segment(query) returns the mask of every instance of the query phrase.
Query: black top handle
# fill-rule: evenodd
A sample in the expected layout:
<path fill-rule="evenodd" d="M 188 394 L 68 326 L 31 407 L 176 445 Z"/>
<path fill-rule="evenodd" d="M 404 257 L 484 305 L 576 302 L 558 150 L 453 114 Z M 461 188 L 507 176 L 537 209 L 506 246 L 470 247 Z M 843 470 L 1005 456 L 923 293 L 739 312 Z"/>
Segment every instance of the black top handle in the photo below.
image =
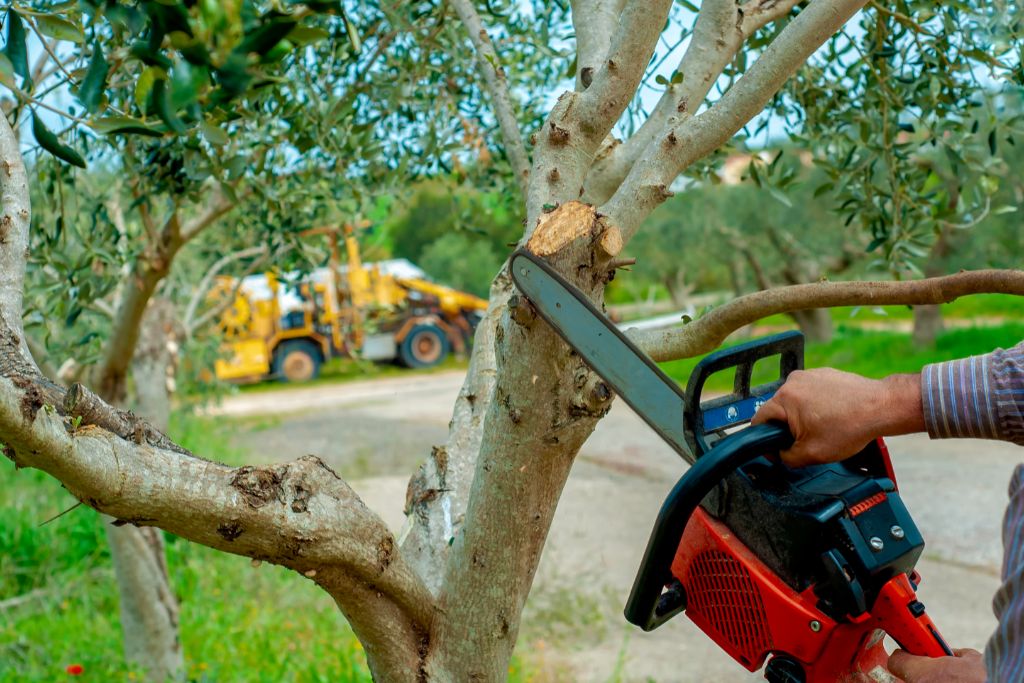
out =
<path fill-rule="evenodd" d="M 723 438 L 682 476 L 672 490 L 661 508 L 625 608 L 626 620 L 649 632 L 686 608 L 686 597 L 681 585 L 672 586 L 663 594 L 663 588 L 672 582 L 671 566 L 687 524 L 700 503 L 718 483 L 736 469 L 758 457 L 776 453 L 792 445 L 793 438 L 785 424 L 771 423 L 747 428 Z"/>
<path fill-rule="evenodd" d="M 685 393 L 684 432 L 688 444 L 698 458 L 705 453 L 725 434 L 725 429 L 748 423 L 758 408 L 774 394 L 792 372 L 804 367 L 804 338 L 800 332 L 790 331 L 741 344 L 710 354 L 700 361 L 690 376 Z M 735 367 L 733 393 L 701 403 L 702 392 L 707 379 L 715 373 Z M 751 387 L 752 372 L 756 362 L 776 355 L 780 356 L 779 378 L 771 382 Z"/>

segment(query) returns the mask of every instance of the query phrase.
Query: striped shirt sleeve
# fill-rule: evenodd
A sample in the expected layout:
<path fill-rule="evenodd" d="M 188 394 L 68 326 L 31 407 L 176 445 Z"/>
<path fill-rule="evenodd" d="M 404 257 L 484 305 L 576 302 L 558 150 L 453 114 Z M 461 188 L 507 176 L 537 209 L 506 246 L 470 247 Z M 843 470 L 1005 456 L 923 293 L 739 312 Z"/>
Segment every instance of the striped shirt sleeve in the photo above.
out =
<path fill-rule="evenodd" d="M 921 374 L 923 406 L 927 431 L 932 438 L 979 438 L 1004 440 L 1024 445 L 1024 342 L 1008 350 L 998 349 L 989 354 L 925 366 Z"/>
<path fill-rule="evenodd" d="M 1024 445 L 1024 342 L 1008 350 L 998 349 L 990 354 L 926 366 L 921 376 L 923 406 L 927 431 L 934 438 L 968 437 L 1004 440 Z M 1024 680 L 1024 464 L 1015 469 L 1009 488 L 1009 502 L 1003 521 L 1004 560 L 1002 570 L 1002 583 L 993 600 L 993 609 L 999 624 L 986 646 L 984 658 L 989 683 L 1019 683 Z"/>
<path fill-rule="evenodd" d="M 1021 484 L 1024 479 L 1024 465 L 1020 465 L 1014 470 L 1009 489 L 1010 500 L 1005 514 L 1003 526 L 1004 557 L 1002 571 L 1002 584 L 993 598 L 993 610 L 998 621 L 998 626 L 986 645 L 984 656 L 989 683 L 1017 683 L 1024 680 L 1024 491 Z"/>

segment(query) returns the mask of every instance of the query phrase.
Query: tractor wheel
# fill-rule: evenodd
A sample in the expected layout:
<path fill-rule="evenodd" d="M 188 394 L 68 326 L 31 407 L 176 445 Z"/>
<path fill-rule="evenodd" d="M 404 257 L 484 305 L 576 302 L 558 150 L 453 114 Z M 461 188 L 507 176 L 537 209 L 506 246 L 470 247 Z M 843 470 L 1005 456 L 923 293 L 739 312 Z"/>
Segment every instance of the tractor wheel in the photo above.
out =
<path fill-rule="evenodd" d="M 302 382 L 314 379 L 319 375 L 322 362 L 321 350 L 311 341 L 298 339 L 300 340 L 289 340 L 282 343 L 275 352 L 274 373 L 281 382 Z"/>
<path fill-rule="evenodd" d="M 444 332 L 436 326 L 431 324 L 421 324 L 413 327 L 402 341 L 398 351 L 398 356 L 401 363 L 410 368 L 425 368 L 434 366 L 442 362 L 450 352 L 450 344 Z"/>

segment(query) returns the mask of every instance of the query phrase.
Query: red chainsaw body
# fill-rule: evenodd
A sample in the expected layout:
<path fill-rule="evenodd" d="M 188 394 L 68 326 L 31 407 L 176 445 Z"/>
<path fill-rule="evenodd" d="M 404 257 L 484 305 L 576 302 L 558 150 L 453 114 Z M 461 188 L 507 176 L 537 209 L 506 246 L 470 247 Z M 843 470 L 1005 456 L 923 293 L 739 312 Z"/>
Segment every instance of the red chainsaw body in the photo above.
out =
<path fill-rule="evenodd" d="M 913 606 L 919 605 L 910 579 L 902 573 L 887 582 L 869 612 L 839 622 L 820 611 L 813 586 L 799 593 L 773 573 L 727 526 L 699 508 L 688 522 L 671 567 L 673 577 L 681 583 L 687 596 L 686 615 L 727 653 L 750 671 L 758 671 L 770 656 L 785 654 L 801 663 L 808 683 L 833 683 L 851 680 L 885 665 L 888 657 L 882 642 L 886 632 L 915 655 L 945 656 L 937 630 L 928 615 Z M 850 510 L 852 515 L 860 514 L 882 501 L 869 499 Z M 888 465 L 888 453 L 883 451 Z"/>

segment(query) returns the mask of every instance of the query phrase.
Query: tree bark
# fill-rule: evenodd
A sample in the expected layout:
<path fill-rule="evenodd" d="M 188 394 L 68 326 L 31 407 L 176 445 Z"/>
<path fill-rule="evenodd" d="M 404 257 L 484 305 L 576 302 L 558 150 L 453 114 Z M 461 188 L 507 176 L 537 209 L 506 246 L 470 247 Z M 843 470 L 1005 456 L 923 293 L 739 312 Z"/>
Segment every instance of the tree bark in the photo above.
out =
<path fill-rule="evenodd" d="M 934 347 L 937 337 L 944 329 L 941 305 L 922 305 L 913 307 L 913 323 L 912 340 L 915 348 L 929 348 Z"/>
<path fill-rule="evenodd" d="M 178 630 L 179 606 L 169 579 L 163 531 L 158 528 L 116 524 L 116 520 L 106 516 L 108 537 L 120 595 L 120 609 L 125 658 L 145 671 L 146 679 L 155 683 L 182 679 L 185 671 L 183 653 Z M 136 413 L 160 431 L 166 431 L 171 411 L 168 381 L 174 360 L 169 348 L 175 322 L 173 305 L 164 299 L 153 299 L 142 319 L 139 336 L 131 366 L 136 396 Z"/>
<path fill-rule="evenodd" d="M 834 328 L 832 317 L 827 309 L 818 308 L 796 311 L 790 314 L 807 340 L 816 343 L 827 343 L 832 340 Z"/>
<path fill-rule="evenodd" d="M 488 410 L 464 525 L 455 536 L 446 571 L 439 609 L 447 616 L 436 625 L 433 642 L 437 653 L 428 660 L 428 672 L 441 672 L 457 681 L 504 681 L 523 609 L 560 494 L 577 452 L 611 404 L 611 392 L 550 327 L 532 313 L 528 302 L 517 297 L 495 331 L 497 379 Z M 607 227 L 592 206 L 570 201 L 544 217 L 525 248 L 545 258 L 600 306 L 611 256 L 600 246 Z"/>

